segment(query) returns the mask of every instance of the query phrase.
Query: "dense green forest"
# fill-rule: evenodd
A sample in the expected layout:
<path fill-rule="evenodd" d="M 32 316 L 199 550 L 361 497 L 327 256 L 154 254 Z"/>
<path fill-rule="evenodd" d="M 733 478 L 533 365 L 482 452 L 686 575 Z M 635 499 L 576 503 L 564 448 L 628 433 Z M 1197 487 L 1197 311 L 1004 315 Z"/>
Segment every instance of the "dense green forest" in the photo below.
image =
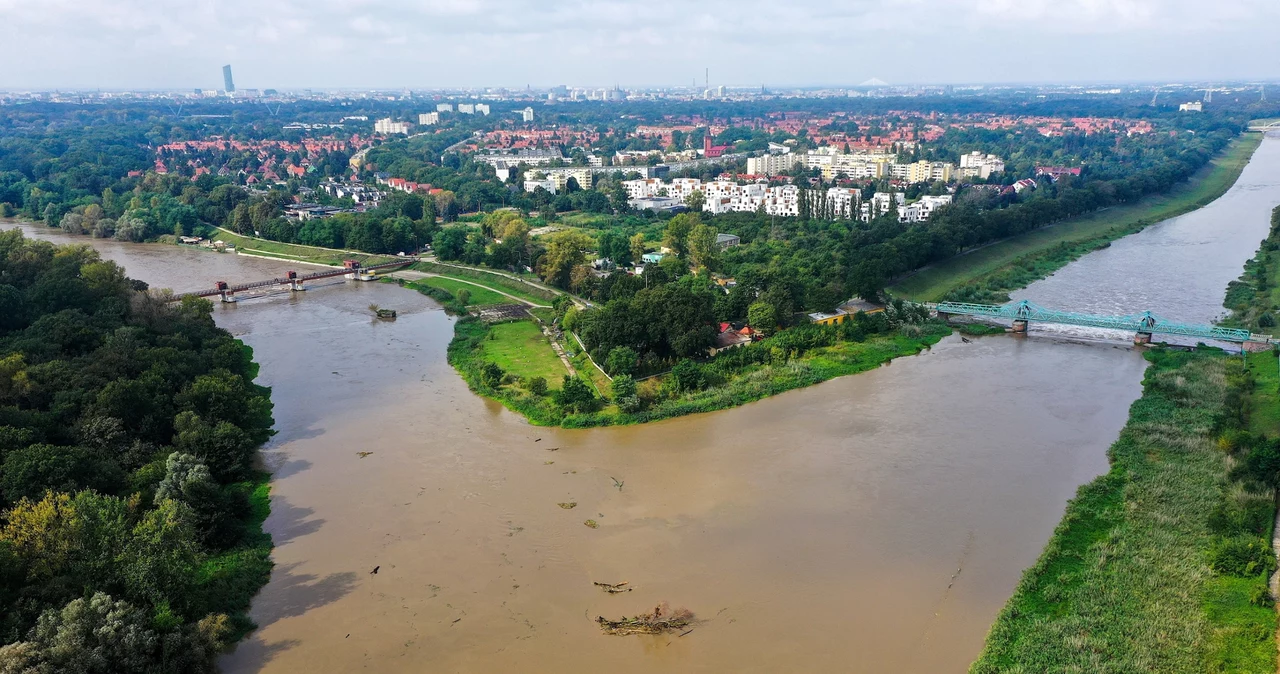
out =
<path fill-rule="evenodd" d="M 245 614 L 250 598 L 270 575 L 270 539 L 260 530 L 267 506 L 266 476 L 254 471 L 257 448 L 272 435 L 270 391 L 253 383 L 257 368 L 247 347 L 214 324 L 207 300 L 169 303 L 86 246 L 59 246 L 23 238 L 19 230 L 0 232 L 0 512 L 0 669 L 6 672 L 211 672 L 216 654 L 252 627 Z"/>

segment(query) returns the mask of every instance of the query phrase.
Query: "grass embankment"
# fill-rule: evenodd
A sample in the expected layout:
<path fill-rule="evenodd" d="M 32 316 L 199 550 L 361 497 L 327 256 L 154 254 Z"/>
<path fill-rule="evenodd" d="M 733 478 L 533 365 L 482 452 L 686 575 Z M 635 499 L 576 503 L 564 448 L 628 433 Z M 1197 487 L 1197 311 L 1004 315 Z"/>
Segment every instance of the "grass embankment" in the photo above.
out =
<path fill-rule="evenodd" d="M 996 672 L 1274 672 L 1276 668 L 1275 616 L 1266 587 L 1274 561 L 1270 540 L 1274 503 L 1272 491 L 1231 480 L 1233 426 L 1240 424 L 1241 398 L 1256 387 L 1239 359 L 1215 350 L 1184 351 L 1150 350 L 1143 396 L 1131 406 L 1129 421 L 1110 451 L 1111 471 L 1081 488 L 1036 564 L 1028 570 L 990 632 L 985 649 L 970 671 L 976 674 Z"/>
<path fill-rule="evenodd" d="M 419 262 L 410 267 L 414 270 L 477 282 L 513 296 L 537 305 L 549 305 L 560 293 L 501 273 L 472 268 L 432 262 Z M 510 302 L 508 297 L 504 303 Z"/>
<path fill-rule="evenodd" d="M 1231 327 L 1245 328 L 1257 333 L 1277 333 L 1277 315 L 1280 310 L 1280 251 L 1280 215 L 1280 205 L 1273 210 L 1270 223 L 1271 229 L 1254 258 L 1246 262 L 1244 273 L 1239 279 L 1230 283 L 1227 288 L 1224 306 L 1231 310 L 1231 315 L 1222 323 Z"/>
<path fill-rule="evenodd" d="M 674 387 L 671 374 L 641 382 L 638 393 L 643 407 L 627 413 L 611 400 L 599 400 L 595 410 L 567 410 L 556 401 L 555 390 L 539 396 L 532 388 L 533 377 L 545 377 L 548 384 L 558 384 L 564 374 L 562 368 L 556 379 L 548 378 L 549 362 L 541 355 L 522 364 L 510 357 L 504 363 L 501 353 L 525 353 L 536 346 L 532 334 L 467 318 L 458 322 L 449 350 L 449 360 L 474 390 L 527 417 L 534 425 L 580 427 L 631 424 L 729 408 L 838 377 L 870 370 L 898 357 L 916 354 L 949 334 L 950 328 L 937 322 L 899 327 L 850 339 L 837 327 L 804 326 L 808 338 L 818 337 L 813 348 L 795 348 L 796 339 L 787 332 L 747 347 L 731 350 L 696 366 L 703 385 L 684 389 Z M 584 358 L 575 364 L 579 378 L 606 396 L 612 396 L 609 382 Z M 492 362 L 500 366 L 505 374 L 500 383 L 485 376 L 485 367 Z M 549 355 L 553 352 L 544 337 L 542 344 Z"/>
<path fill-rule="evenodd" d="M 468 283 L 446 277 L 432 277 L 415 282 L 415 284 L 428 286 L 446 291 L 455 298 L 460 297 L 463 290 L 469 297 L 465 305 L 470 306 L 487 306 L 513 303 L 511 299 L 489 288 Z"/>
<path fill-rule="evenodd" d="M 1087 253 L 1107 246 L 1113 241 L 1141 230 L 1147 226 L 1205 206 L 1226 192 L 1235 182 L 1262 140 L 1262 134 L 1250 133 L 1237 138 L 1216 158 L 1185 182 L 1176 186 L 1166 194 L 1147 197 L 1132 204 L 1104 209 L 1001 241 L 939 263 L 901 280 L 887 290 L 891 295 L 916 301 L 938 301 L 947 297 L 997 303 L 1008 301 L 1008 292 L 1045 277 Z"/>
<path fill-rule="evenodd" d="M 277 242 L 259 238 L 240 235 L 218 227 L 211 238 L 234 245 L 238 252 L 293 261 L 305 262 L 335 266 L 340 266 L 344 260 L 354 259 L 366 264 L 373 264 L 392 260 L 394 256 L 376 255 L 355 251 L 351 251 Z"/>

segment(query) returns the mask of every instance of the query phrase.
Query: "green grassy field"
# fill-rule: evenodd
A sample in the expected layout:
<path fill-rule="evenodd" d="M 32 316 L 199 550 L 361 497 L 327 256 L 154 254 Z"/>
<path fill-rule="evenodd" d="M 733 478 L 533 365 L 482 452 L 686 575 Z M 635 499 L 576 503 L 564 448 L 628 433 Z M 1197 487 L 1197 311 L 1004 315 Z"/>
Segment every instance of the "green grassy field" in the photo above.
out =
<path fill-rule="evenodd" d="M 456 266 L 427 262 L 418 262 L 412 269 L 429 273 L 439 274 L 457 279 L 464 279 L 477 282 L 490 287 L 539 305 L 549 305 L 556 296 L 556 292 L 540 288 L 499 274 L 477 269 L 454 267 Z"/>
<path fill-rule="evenodd" d="M 493 290 L 445 277 L 432 277 L 416 282 L 429 286 L 444 289 L 457 298 L 462 290 L 468 291 L 470 298 L 466 304 L 468 307 L 507 304 L 511 304 L 515 301 Z"/>
<path fill-rule="evenodd" d="M 238 252 L 320 264 L 340 266 L 344 260 L 353 259 L 369 264 L 393 259 L 392 256 L 386 256 L 284 243 L 240 235 L 219 228 L 211 238 L 234 245 Z"/>
<path fill-rule="evenodd" d="M 489 334 L 483 342 L 482 358 L 497 364 L 505 371 L 527 379 L 543 377 L 551 388 L 558 388 L 562 379 L 568 372 L 535 322 L 527 320 L 495 324 L 489 328 Z"/>
<path fill-rule="evenodd" d="M 980 282 L 985 278 L 1006 273 L 1037 255 L 1042 255 L 1063 244 L 1085 243 L 1081 246 L 1068 246 L 1060 249 L 1064 253 L 1039 262 L 1031 274 L 1013 274 L 1015 283 L 1024 281 L 1031 275 L 1046 275 L 1093 249 L 1152 224 L 1202 207 L 1223 194 L 1232 186 L 1262 140 L 1261 134 L 1253 133 L 1242 136 L 1231 143 L 1221 155 L 1187 181 L 1165 194 L 1148 197 L 1133 204 L 1110 208 L 1011 238 L 942 262 L 899 281 L 887 289 L 891 295 L 917 301 L 937 301 L 962 285 Z"/>
<path fill-rule="evenodd" d="M 1227 478 L 1235 460 L 1220 448 L 1220 432 L 1238 410 L 1238 392 L 1251 390 L 1239 359 L 1211 349 L 1192 353 L 1158 350 L 1147 353 L 1151 364 L 1144 379 L 1144 395 L 1131 406 L 1129 421 L 1110 451 L 1111 471 L 1080 489 L 1036 564 L 1028 570 L 991 630 L 984 651 L 971 668 L 972 674 L 1050 672 L 1126 673 L 1133 672 L 1276 672 L 1276 615 L 1266 596 L 1267 575 L 1274 562 L 1269 543 L 1273 495 L 1270 490 L 1251 490 Z M 1250 559 L 1271 560 L 1257 566 L 1235 565 L 1237 560 L 1222 553 L 1231 543 L 1247 545 Z"/>

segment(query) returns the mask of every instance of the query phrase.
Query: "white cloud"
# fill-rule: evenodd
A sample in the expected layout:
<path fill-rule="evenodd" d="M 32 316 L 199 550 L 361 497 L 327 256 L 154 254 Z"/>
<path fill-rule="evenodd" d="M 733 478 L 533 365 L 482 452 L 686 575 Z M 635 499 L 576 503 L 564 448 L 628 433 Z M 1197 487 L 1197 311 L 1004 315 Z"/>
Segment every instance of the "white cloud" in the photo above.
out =
<path fill-rule="evenodd" d="M 0 21 L 9 44 L 0 50 L 0 87 L 105 86 L 217 86 L 218 66 L 230 59 L 243 86 L 400 86 L 553 84 L 671 84 L 688 82 L 710 66 L 715 81 L 733 84 L 852 83 L 875 75 L 890 81 L 1061 80 L 1212 78 L 1278 76 L 1273 27 L 1280 19 L 1280 2 L 1269 0 L 1079 0 L 729 0 L 268 0 L 0 0 Z"/>

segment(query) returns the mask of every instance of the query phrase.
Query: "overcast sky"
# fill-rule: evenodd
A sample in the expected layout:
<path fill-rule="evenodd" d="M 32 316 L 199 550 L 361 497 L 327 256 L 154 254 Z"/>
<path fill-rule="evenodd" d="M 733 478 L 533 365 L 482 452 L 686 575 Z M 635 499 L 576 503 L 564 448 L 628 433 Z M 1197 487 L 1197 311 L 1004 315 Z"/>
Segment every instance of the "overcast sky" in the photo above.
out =
<path fill-rule="evenodd" d="M 892 83 L 1073 82 L 1280 78 L 1280 0 L 83 0 L 0 0 L 0 88 L 221 88 L 221 65 L 231 63 L 240 88 L 286 88 L 607 85 L 639 86 L 702 83 L 704 66 L 710 68 L 712 86 L 856 84 L 873 77 Z"/>

